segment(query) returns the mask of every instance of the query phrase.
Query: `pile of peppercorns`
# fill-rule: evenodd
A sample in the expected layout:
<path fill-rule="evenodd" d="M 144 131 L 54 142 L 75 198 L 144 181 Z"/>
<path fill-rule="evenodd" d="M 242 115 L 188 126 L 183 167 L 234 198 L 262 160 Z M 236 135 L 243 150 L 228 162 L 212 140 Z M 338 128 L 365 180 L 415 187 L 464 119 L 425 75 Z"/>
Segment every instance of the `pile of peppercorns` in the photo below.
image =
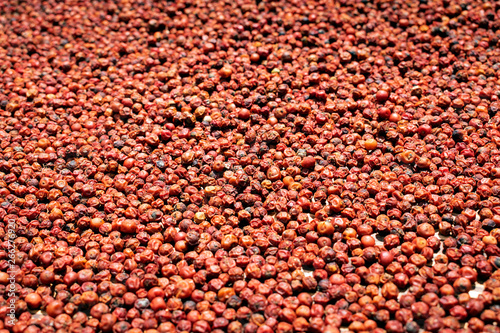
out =
<path fill-rule="evenodd" d="M 91 333 L 95 332 L 132 333 L 237 333 L 440 332 L 500 332 L 500 114 L 500 1 L 458 0 L 223 1 L 83 0 L 2 0 L 0 10 L 0 333 Z"/>

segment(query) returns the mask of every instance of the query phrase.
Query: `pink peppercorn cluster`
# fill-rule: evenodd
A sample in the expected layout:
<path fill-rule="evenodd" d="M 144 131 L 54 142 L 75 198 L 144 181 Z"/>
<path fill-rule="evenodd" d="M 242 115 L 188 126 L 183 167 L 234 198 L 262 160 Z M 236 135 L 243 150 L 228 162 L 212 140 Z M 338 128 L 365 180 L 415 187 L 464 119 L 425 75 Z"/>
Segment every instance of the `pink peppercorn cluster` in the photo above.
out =
<path fill-rule="evenodd" d="M 0 8 L 0 333 L 142 333 L 295 333 L 418 333 L 500 333 L 500 114 L 500 1 L 458 0 L 334 0 L 155 1 L 151 0 L 2 0 Z"/>

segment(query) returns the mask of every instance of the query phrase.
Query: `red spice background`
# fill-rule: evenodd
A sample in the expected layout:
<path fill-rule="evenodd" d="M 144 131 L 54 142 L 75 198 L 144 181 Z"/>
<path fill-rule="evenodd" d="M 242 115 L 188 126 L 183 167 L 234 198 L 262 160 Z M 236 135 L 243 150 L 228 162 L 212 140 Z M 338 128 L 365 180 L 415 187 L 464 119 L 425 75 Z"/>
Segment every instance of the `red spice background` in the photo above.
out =
<path fill-rule="evenodd" d="M 499 1 L 456 0 L 374 1 L 178 1 L 2 0 L 0 8 L 0 333 L 187 332 L 271 333 L 314 332 L 500 332 L 500 162 Z M 14 261 L 16 325 L 10 321 L 9 268 Z M 8 221 L 16 221 L 15 258 L 9 263 Z"/>

